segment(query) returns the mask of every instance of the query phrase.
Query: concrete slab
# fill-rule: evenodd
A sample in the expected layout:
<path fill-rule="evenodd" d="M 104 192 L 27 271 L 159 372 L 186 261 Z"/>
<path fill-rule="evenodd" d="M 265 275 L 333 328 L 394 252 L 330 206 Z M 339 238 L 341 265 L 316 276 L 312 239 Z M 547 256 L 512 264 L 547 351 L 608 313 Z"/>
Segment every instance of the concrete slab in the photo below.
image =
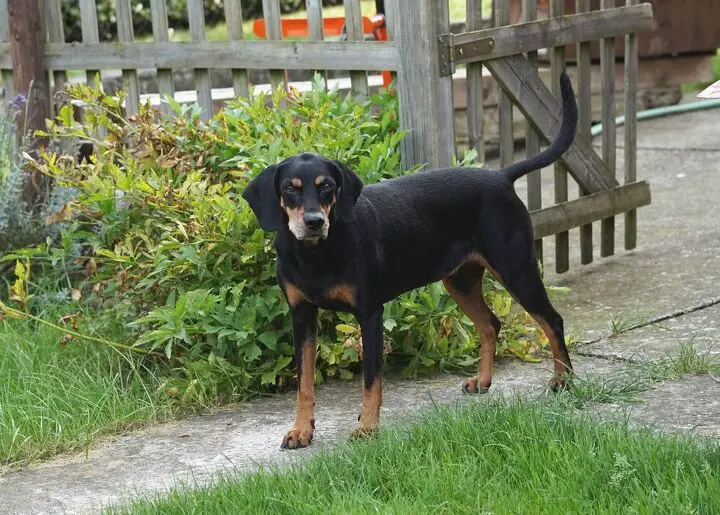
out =
<path fill-rule="evenodd" d="M 682 343 L 692 343 L 698 352 L 720 357 L 720 340 L 718 336 L 720 332 L 720 304 L 712 307 L 628 332 L 613 337 L 605 338 L 598 342 L 588 345 L 582 346 L 582 350 L 596 354 L 630 359 L 657 360 L 669 354 L 674 354 Z"/>
<path fill-rule="evenodd" d="M 708 437 L 720 438 L 720 384 L 709 375 L 705 374 L 681 379 L 660 384 L 657 388 L 650 391 L 641 396 L 643 402 L 629 406 L 598 407 L 600 412 L 622 414 L 628 417 L 631 422 L 640 426 L 647 426 L 666 432 L 683 432 Z"/>
<path fill-rule="evenodd" d="M 284 465 L 330 448 L 345 440 L 355 426 L 360 405 L 360 381 L 332 382 L 317 387 L 317 429 L 313 446 L 297 451 L 281 451 L 278 444 L 294 419 L 295 394 L 291 393 L 258 399 L 222 412 L 192 418 L 119 437 L 91 448 L 89 452 L 61 458 L 46 463 L 7 473 L 0 479 L 0 512 L 12 514 L 39 513 L 95 513 L 100 507 L 126 499 L 136 494 L 161 491 L 179 483 L 203 484 L 220 472 L 254 469 L 259 463 Z M 542 395 L 551 373 L 552 363 L 525 364 L 510 360 L 498 363 L 490 395 L 464 395 L 459 390 L 465 375 L 441 375 L 416 381 L 392 379 L 386 381 L 382 413 L 383 425 L 415 416 L 422 408 L 434 403 L 446 404 L 484 402 L 496 395 Z M 577 357 L 574 362 L 578 375 L 604 374 L 617 367 L 613 363 Z"/>

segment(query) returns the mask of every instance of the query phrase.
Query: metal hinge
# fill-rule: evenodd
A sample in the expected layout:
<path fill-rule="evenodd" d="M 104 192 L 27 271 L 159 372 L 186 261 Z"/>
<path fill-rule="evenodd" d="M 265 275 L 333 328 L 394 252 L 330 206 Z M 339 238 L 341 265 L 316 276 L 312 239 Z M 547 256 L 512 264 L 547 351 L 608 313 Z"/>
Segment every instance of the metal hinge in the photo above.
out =
<path fill-rule="evenodd" d="M 451 75 L 455 72 L 454 59 L 454 44 L 453 42 L 454 36 L 451 32 L 450 34 L 443 34 L 438 37 L 439 47 L 438 45 L 439 55 L 440 76 L 442 77 Z"/>
<path fill-rule="evenodd" d="M 451 33 L 438 36 L 439 47 L 439 55 L 440 75 L 445 76 L 452 75 L 455 71 L 455 67 L 456 61 L 467 62 L 476 62 L 480 60 L 475 58 L 492 53 L 494 46 L 494 39 L 491 37 L 486 37 L 480 38 L 456 45 L 454 41 L 455 35 Z"/>

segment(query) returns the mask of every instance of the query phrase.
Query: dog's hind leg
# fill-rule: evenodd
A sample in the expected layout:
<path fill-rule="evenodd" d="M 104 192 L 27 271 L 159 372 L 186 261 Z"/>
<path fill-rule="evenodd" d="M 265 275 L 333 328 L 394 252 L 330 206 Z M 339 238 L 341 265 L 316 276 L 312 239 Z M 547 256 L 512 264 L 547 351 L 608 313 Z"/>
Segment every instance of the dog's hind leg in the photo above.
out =
<path fill-rule="evenodd" d="M 505 252 L 496 256 L 486 256 L 489 266 L 488 268 L 518 302 L 539 324 L 550 342 L 553 357 L 555 374 L 549 385 L 552 390 L 556 391 L 565 387 L 564 375 L 572 373 L 572 366 L 564 338 L 564 326 L 562 317 L 551 304 L 537 266 L 532 250 L 528 248 L 526 252 L 520 252 L 518 248 L 513 252 Z"/>
<path fill-rule="evenodd" d="M 501 326 L 500 322 L 485 302 L 483 294 L 483 278 L 485 271 L 484 267 L 476 263 L 466 263 L 445 278 L 443 282 L 448 292 L 465 314 L 469 317 L 476 327 L 481 339 L 481 357 L 478 367 L 478 374 L 468 379 L 463 386 L 463 391 L 467 393 L 486 393 L 491 385 L 497 338 Z"/>

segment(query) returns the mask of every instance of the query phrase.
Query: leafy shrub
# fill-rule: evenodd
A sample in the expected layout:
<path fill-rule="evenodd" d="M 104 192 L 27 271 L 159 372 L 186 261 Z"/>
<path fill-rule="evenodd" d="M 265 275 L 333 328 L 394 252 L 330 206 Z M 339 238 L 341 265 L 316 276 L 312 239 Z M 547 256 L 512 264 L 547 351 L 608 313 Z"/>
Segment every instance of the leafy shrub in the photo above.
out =
<path fill-rule="evenodd" d="M 110 41 L 117 38 L 116 0 L 96 0 L 96 9 L 98 22 L 99 36 L 102 41 Z M 80 9 L 78 0 L 62 0 L 62 10 L 66 42 L 82 41 Z M 134 30 L 136 36 L 147 36 L 152 35 L 152 20 L 150 2 L 136 0 L 131 4 Z M 166 0 L 169 26 L 176 29 L 187 29 L 189 25 L 187 12 L 187 0 Z M 205 22 L 210 25 L 214 25 L 225 20 L 223 4 L 223 0 L 203 0 Z M 262 18 L 263 14 L 262 7 L 262 0 L 243 0 L 242 5 L 244 19 Z M 288 13 L 295 12 L 305 8 L 305 0 L 280 0 L 281 12 Z M 342 4 L 342 0 L 323 0 L 323 5 L 327 6 Z"/>
<path fill-rule="evenodd" d="M 158 111 L 145 105 L 132 120 L 124 120 L 119 97 L 109 97 L 84 85 L 70 86 L 69 96 L 87 104 L 85 124 L 74 122 L 70 106 L 63 107 L 52 129 L 53 137 L 94 139 L 97 127 L 103 127 L 108 136 L 96 142 L 95 162 L 79 165 L 66 155 L 48 154 L 36 165 L 60 184 L 75 189 L 78 195 L 52 218 L 66 223 L 59 246 L 43 245 L 15 256 L 49 259 L 54 265 L 62 264 L 86 302 L 103 308 L 103 323 L 130 327 L 135 345 L 163 352 L 175 370 L 162 390 L 181 399 L 206 398 L 219 392 L 241 393 L 267 385 L 284 386 L 292 372 L 293 351 L 287 305 L 275 281 L 272 235 L 263 232 L 241 194 L 248 181 L 268 165 L 303 151 L 313 151 L 349 164 L 367 184 L 406 173 L 400 166 L 399 144 L 404 134 L 398 130 L 396 97 L 382 93 L 360 102 L 327 90 L 318 75 L 313 90 L 305 94 L 276 91 L 271 98 L 235 99 L 207 123 L 200 121 L 198 106 L 172 105 L 176 116 L 163 118 Z M 409 293 L 387 304 L 385 324 L 389 364 L 403 365 L 405 374 L 469 366 L 477 362 L 477 335 L 439 283 Z M 360 358 L 359 329 L 353 317 L 324 311 L 320 317 L 318 377 L 352 377 Z M 489 277 L 486 282 L 487 298 L 506 324 L 500 350 L 528 358 L 545 343 L 524 313 L 511 312 L 511 297 Z"/>
<path fill-rule="evenodd" d="M 23 116 L 26 103 L 23 95 L 18 95 L 0 114 L 0 252 L 18 248 L 43 240 L 48 236 L 57 234 L 55 228 L 48 228 L 44 222 L 48 214 L 54 212 L 68 200 L 69 195 L 61 188 L 53 189 L 42 196 L 43 200 L 34 210 L 29 208 L 23 198 L 23 192 L 27 174 L 23 167 L 24 162 L 21 156 L 22 145 L 18 146 L 15 121 L 17 116 Z"/>

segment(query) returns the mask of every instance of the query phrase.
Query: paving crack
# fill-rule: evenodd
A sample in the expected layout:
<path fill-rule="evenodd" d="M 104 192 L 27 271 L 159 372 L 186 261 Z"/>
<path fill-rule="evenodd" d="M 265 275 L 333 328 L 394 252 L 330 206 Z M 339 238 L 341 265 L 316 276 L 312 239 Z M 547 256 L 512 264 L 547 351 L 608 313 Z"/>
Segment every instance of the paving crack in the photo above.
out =
<path fill-rule="evenodd" d="M 592 339 L 579 342 L 578 346 L 588 346 L 618 335 L 623 334 L 668 320 L 674 319 L 712 307 L 720 304 L 720 297 L 715 297 L 708 300 L 683 309 L 677 310 L 666 314 L 651 318 L 649 320 L 638 323 L 631 326 L 616 335 L 605 334 Z M 575 351 L 574 353 L 581 356 L 628 363 L 636 363 L 639 361 L 611 353 L 607 354 L 601 354 L 588 351 Z"/>

